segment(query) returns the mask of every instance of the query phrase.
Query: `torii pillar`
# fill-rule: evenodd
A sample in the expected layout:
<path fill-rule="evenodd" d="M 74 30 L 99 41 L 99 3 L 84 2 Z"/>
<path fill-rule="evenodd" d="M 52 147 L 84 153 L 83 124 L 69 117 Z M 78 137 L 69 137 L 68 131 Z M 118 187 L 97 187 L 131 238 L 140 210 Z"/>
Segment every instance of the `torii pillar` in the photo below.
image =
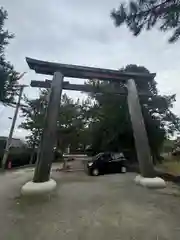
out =
<path fill-rule="evenodd" d="M 154 177 L 156 176 L 154 169 L 149 145 L 147 133 L 145 126 L 144 119 L 143 117 L 137 89 L 135 82 L 133 79 L 129 79 L 128 81 L 127 79 L 127 86 L 128 94 L 127 98 L 129 111 L 133 130 L 134 139 L 139 165 L 141 175 L 139 175 L 135 178 L 135 182 L 138 184 L 148 187 L 156 188 L 156 187 L 160 188 L 166 186 L 164 180 L 158 177 Z"/>
<path fill-rule="evenodd" d="M 33 181 L 27 182 L 22 188 L 21 192 L 25 195 L 39 194 L 51 192 L 56 186 L 56 182 L 52 179 L 50 179 L 50 174 L 52 162 L 54 155 L 54 149 L 56 142 L 57 122 L 59 111 L 60 102 L 62 90 L 63 80 L 63 75 L 59 72 L 55 72 L 52 80 L 50 92 L 48 104 L 44 121 L 44 129 L 40 145 L 40 149 L 35 170 L 34 175 Z"/>

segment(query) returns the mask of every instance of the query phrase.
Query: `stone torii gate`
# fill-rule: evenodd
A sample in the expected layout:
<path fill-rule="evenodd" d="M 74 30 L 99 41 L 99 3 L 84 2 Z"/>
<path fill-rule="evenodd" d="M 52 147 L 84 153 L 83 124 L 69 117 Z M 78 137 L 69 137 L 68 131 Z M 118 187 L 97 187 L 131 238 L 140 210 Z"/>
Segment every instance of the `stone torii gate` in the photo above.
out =
<path fill-rule="evenodd" d="M 153 80 L 156 74 L 152 73 L 148 74 L 127 72 L 123 73 L 117 70 L 106 69 L 72 65 L 56 63 L 27 58 L 25 58 L 31 70 L 32 68 L 36 73 L 48 75 L 53 75 L 52 81 L 48 80 L 44 81 L 31 81 L 31 86 L 34 87 L 51 88 L 50 92 L 48 105 L 44 122 L 44 129 L 40 145 L 40 152 L 38 156 L 37 163 L 35 170 L 33 181 L 25 184 L 22 188 L 22 194 L 30 194 L 36 192 L 47 192 L 55 188 L 56 184 L 50 177 L 50 174 L 53 157 L 53 150 L 56 140 L 57 120 L 58 116 L 62 89 L 88 92 L 92 92 L 94 91 L 93 87 L 86 85 L 69 84 L 69 82 L 64 82 L 64 77 L 88 79 L 97 79 L 105 81 L 120 82 L 124 82 L 127 88 L 121 86 L 107 90 L 108 93 L 124 95 L 127 96 L 128 105 L 133 131 L 137 156 L 139 163 L 141 175 L 135 180 L 140 184 L 142 180 L 152 179 L 154 184 L 155 175 L 146 130 L 139 101 L 139 95 L 143 95 L 148 97 L 152 97 L 144 92 L 138 92 L 135 83 L 137 81 L 144 81 L 148 79 Z M 162 179 L 159 179 L 159 185 L 164 185 L 165 184 Z M 101 92 L 98 88 L 95 92 Z"/>

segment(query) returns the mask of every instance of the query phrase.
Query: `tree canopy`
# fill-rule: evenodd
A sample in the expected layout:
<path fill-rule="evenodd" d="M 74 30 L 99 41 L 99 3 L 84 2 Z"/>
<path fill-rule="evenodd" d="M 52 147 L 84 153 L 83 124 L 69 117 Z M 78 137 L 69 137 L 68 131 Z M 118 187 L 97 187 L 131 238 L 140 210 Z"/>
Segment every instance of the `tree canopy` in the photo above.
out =
<path fill-rule="evenodd" d="M 114 20 L 117 27 L 121 26 L 122 24 L 126 24 L 128 28 L 132 31 L 135 36 L 139 35 L 143 29 L 150 30 L 156 25 L 158 25 L 160 31 L 164 31 L 164 32 L 168 31 L 172 34 L 168 42 L 172 43 L 178 40 L 180 35 L 180 0 L 132 0 L 127 3 L 121 3 L 118 9 L 114 9 L 111 13 L 111 16 Z"/>
<path fill-rule="evenodd" d="M 124 149 L 130 150 L 133 156 L 135 151 L 134 146 L 134 141 L 130 119 L 126 98 L 119 95 L 105 94 L 90 94 L 91 99 L 95 99 L 94 106 L 90 109 L 93 121 L 91 122 L 92 138 L 92 147 L 96 152 L 108 150 L 117 151 Z M 143 97 L 140 98 L 140 102 L 148 135 L 149 142 L 151 149 L 152 155 L 157 158 L 164 140 L 168 135 L 180 130 L 180 120 L 172 111 L 172 107 L 175 100 L 175 95 L 167 96 L 161 96 L 158 92 L 155 80 L 144 79 L 143 81 L 137 81 L 137 88 L 153 95 L 153 98 Z M 137 72 L 150 72 L 145 67 L 134 65 L 129 65 L 124 68 L 120 69 L 120 71 Z M 115 88 L 118 83 L 98 81 L 97 85 L 103 90 L 105 88 Z M 88 84 L 93 84 L 90 80 Z"/>
<path fill-rule="evenodd" d="M 17 82 L 17 81 L 19 78 L 19 73 L 17 73 L 14 69 L 13 65 L 8 62 L 5 57 L 5 47 L 9 44 L 9 40 L 13 38 L 15 36 L 7 31 L 4 27 L 5 20 L 6 20 L 8 15 L 6 11 L 1 7 L 0 10 L 0 102 L 4 103 L 5 104 L 9 104 L 13 102 L 14 101 L 14 97 L 17 93 L 17 88 L 14 87 Z"/>
<path fill-rule="evenodd" d="M 57 148 L 63 151 L 71 144 L 71 149 L 76 149 L 82 145 L 85 141 L 81 141 L 82 137 L 84 140 L 84 131 L 86 122 L 84 117 L 83 102 L 81 105 L 79 101 L 75 101 L 69 97 L 65 94 L 63 94 L 61 100 L 59 116 L 57 123 Z M 43 129 L 44 119 L 47 105 L 49 90 L 41 90 L 40 93 L 39 98 L 31 100 L 25 97 L 25 102 L 26 106 L 22 107 L 23 117 L 26 119 L 21 123 L 20 127 L 30 131 L 30 133 L 27 137 L 28 144 L 32 148 L 38 147 Z"/>

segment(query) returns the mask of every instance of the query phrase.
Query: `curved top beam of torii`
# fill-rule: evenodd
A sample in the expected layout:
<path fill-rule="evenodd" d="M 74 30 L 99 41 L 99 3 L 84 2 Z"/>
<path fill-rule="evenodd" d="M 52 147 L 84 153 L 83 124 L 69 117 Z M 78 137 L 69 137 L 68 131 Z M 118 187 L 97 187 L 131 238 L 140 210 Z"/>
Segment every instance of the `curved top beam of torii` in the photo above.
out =
<path fill-rule="evenodd" d="M 27 56 L 26 60 L 30 68 L 31 69 L 35 70 L 36 73 L 48 75 L 53 75 L 55 71 L 56 73 L 57 71 L 61 72 L 65 77 L 79 78 L 88 79 L 111 80 L 116 81 L 125 81 L 131 78 L 135 80 L 152 79 L 157 75 L 155 73 L 145 74 L 141 73 L 125 72 L 123 73 L 118 70 L 107 69 L 90 67 L 74 65 L 69 64 L 65 64 L 50 62 L 29 58 Z"/>

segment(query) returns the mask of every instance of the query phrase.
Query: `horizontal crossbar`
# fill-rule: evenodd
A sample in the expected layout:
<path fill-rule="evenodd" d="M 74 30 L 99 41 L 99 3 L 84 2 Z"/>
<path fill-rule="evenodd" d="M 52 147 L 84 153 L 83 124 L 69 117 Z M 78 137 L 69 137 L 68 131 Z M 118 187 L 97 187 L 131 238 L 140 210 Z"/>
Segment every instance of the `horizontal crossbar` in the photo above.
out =
<path fill-rule="evenodd" d="M 88 85 L 82 84 L 84 85 L 76 84 L 70 84 L 70 83 L 65 81 L 63 84 L 63 89 L 66 90 L 72 90 L 84 92 L 104 93 L 115 94 L 123 95 L 126 96 L 127 94 L 127 89 L 122 87 L 116 88 L 118 87 L 114 88 L 103 89 L 103 91 L 102 92 L 102 88 L 95 87 Z M 31 87 L 44 88 L 50 88 L 51 86 L 51 80 L 41 81 L 32 80 L 31 83 Z M 141 96 L 152 97 L 152 95 L 151 94 L 147 94 L 147 92 L 140 91 L 139 94 Z"/>
<path fill-rule="evenodd" d="M 99 93 L 97 92 L 102 92 L 102 89 L 97 87 L 89 86 L 91 85 L 79 84 L 71 84 L 68 82 L 64 82 L 63 85 L 63 89 L 66 90 L 72 90 L 84 92 L 94 92 Z M 51 82 L 50 80 L 42 81 L 38 81 L 32 80 L 31 83 L 31 87 L 46 88 L 50 88 L 51 86 Z M 110 93 L 125 95 L 127 94 L 127 92 L 125 88 L 121 88 L 117 89 L 117 88 L 115 89 L 111 89 L 105 90 L 105 92 Z M 104 90 L 103 91 L 104 93 Z"/>
<path fill-rule="evenodd" d="M 74 65 L 57 63 L 38 60 L 30 58 L 26 58 L 26 60 L 30 68 L 34 70 L 37 73 L 49 75 L 53 75 L 55 71 L 59 71 L 66 77 L 76 78 L 91 79 L 107 80 L 112 81 L 125 81 L 131 78 L 137 80 L 142 80 L 153 79 L 157 75 L 154 73 L 150 73 L 148 74 L 142 73 L 124 72 L 117 70 L 98 68 Z"/>

